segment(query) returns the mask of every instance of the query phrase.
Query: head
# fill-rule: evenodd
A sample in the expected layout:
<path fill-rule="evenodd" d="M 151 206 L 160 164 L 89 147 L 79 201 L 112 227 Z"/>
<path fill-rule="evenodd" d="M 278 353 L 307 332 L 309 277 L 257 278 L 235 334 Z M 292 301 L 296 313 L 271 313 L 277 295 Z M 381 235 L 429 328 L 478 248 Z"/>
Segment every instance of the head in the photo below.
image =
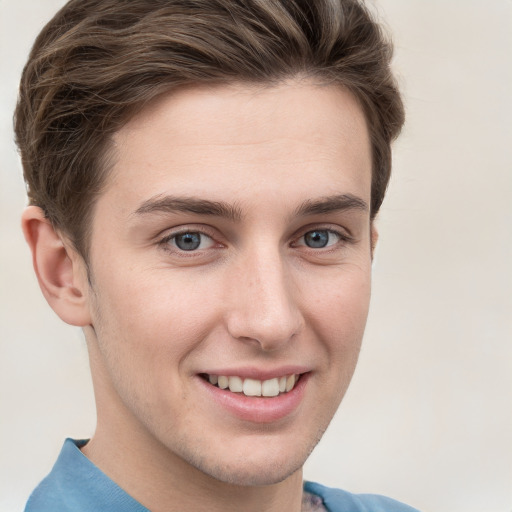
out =
<path fill-rule="evenodd" d="M 66 322 L 85 327 L 98 405 L 98 439 L 115 439 L 141 453 L 152 453 L 151 463 L 199 473 L 230 484 L 257 485 L 277 483 L 298 470 L 328 425 L 351 379 L 362 338 L 370 295 L 370 263 L 375 234 L 372 224 L 384 197 L 391 166 L 391 144 L 403 122 L 403 107 L 390 70 L 391 48 L 364 6 L 353 0 L 286 1 L 172 0 L 71 0 L 38 37 L 23 75 L 15 125 L 31 201 L 41 215 L 26 214 L 24 224 L 41 285 L 50 304 Z M 221 389 L 227 376 L 231 392 Z M 269 397 L 248 398 L 254 391 Z"/>

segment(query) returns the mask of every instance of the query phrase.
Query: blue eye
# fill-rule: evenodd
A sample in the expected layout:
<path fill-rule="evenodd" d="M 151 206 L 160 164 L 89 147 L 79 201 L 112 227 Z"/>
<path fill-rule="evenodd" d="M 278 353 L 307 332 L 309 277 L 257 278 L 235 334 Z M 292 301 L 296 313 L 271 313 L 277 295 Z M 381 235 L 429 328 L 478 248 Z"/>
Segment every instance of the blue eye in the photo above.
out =
<path fill-rule="evenodd" d="M 315 230 L 307 232 L 303 236 L 304 244 L 311 248 L 317 249 L 327 247 L 336 243 L 341 238 L 338 234 L 330 230 Z"/>
<path fill-rule="evenodd" d="M 169 239 L 175 247 L 183 251 L 194 251 L 198 249 L 204 249 L 209 247 L 213 244 L 213 240 L 208 236 L 202 233 L 198 232 L 185 232 L 173 236 Z"/>

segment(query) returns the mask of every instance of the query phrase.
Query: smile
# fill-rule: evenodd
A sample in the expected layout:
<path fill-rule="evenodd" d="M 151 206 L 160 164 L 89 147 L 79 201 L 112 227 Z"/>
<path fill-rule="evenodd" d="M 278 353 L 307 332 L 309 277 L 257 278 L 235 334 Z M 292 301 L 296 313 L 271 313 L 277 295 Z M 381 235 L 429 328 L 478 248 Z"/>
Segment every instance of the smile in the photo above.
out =
<path fill-rule="evenodd" d="M 208 374 L 204 376 L 212 385 L 224 390 L 228 390 L 234 393 L 239 393 L 249 397 L 275 397 L 293 390 L 300 377 L 300 374 L 295 374 L 287 375 L 266 380 L 260 380 L 249 378 L 244 378 L 237 376 L 229 376 Z"/>

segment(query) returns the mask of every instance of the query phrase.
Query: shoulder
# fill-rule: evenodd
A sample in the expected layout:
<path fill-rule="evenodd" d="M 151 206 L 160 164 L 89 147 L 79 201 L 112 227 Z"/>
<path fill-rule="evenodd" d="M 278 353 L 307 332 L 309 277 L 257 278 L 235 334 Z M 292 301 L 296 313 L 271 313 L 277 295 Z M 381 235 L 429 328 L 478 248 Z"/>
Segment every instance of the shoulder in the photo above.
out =
<path fill-rule="evenodd" d="M 373 494 L 353 494 L 343 490 L 334 488 L 329 488 L 319 484 L 311 482 L 306 482 L 304 487 L 307 492 L 320 496 L 329 512 L 418 512 L 417 510 L 409 506 L 387 497 Z"/>

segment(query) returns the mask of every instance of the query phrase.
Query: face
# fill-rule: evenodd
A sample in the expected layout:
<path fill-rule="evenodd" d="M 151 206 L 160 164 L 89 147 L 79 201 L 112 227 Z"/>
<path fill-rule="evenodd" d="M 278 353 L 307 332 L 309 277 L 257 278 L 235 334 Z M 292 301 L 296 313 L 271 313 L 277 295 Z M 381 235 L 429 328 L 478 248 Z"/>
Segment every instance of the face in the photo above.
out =
<path fill-rule="evenodd" d="M 222 86 L 211 88 L 188 88 L 158 100 L 118 132 L 114 140 L 115 164 L 106 187 L 95 208 L 91 242 L 89 306 L 93 324 L 86 331 L 98 404 L 98 434 L 112 444 L 123 438 L 140 453 L 220 481 L 243 485 L 260 485 L 278 482 L 300 469 L 335 413 L 354 371 L 366 319 L 370 294 L 371 238 L 369 211 L 371 180 L 371 152 L 364 116 L 351 94 L 337 87 L 292 82 L 274 87 Z"/>

